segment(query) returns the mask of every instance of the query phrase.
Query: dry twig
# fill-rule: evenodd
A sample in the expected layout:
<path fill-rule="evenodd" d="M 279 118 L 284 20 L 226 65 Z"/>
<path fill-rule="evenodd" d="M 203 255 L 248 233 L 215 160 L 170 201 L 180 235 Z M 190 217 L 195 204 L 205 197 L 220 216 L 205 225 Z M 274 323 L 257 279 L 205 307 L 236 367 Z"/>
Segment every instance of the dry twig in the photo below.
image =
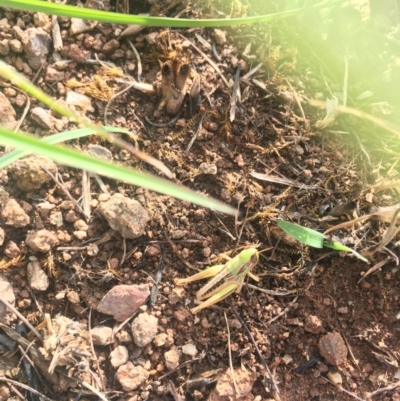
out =
<path fill-rule="evenodd" d="M 46 401 L 54 401 L 54 400 L 47 397 L 43 394 L 25 384 L 15 381 L 4 376 L 0 376 L 0 381 L 3 381 L 13 385 L 24 389 L 32 393 L 33 394 L 37 395 Z"/>
<path fill-rule="evenodd" d="M 40 341 L 43 341 L 43 339 L 39 332 L 35 329 L 25 317 L 12 305 L 5 299 L 4 299 L 2 295 L 0 295 L 0 301 L 24 322 L 36 336 Z"/>
<path fill-rule="evenodd" d="M 236 394 L 239 398 L 241 395 L 238 390 L 233 367 L 232 360 L 231 346 L 230 339 L 230 334 L 229 323 L 227 317 L 226 312 L 224 312 L 224 315 L 226 323 L 227 328 L 228 340 L 228 347 L 229 363 L 231 371 L 231 374 Z"/>
<path fill-rule="evenodd" d="M 366 398 L 367 400 L 371 398 L 384 392 L 391 391 L 395 389 L 400 386 L 400 380 L 392 385 L 386 387 L 380 388 L 377 390 L 373 391 L 373 392 L 368 394 Z"/>
<path fill-rule="evenodd" d="M 95 361 L 101 386 L 101 390 L 105 393 L 105 386 L 103 378 L 103 375 L 100 369 L 100 365 L 94 347 L 93 340 L 91 332 L 91 320 L 92 308 L 89 309 L 88 322 L 88 327 L 90 344 L 92 355 Z"/>
<path fill-rule="evenodd" d="M 204 118 L 205 118 L 206 114 L 203 114 L 199 123 L 199 124 L 198 128 L 193 136 L 186 149 L 185 153 L 188 154 L 199 133 L 201 131 Z"/>
<path fill-rule="evenodd" d="M 168 236 L 166 230 L 164 233 L 167 240 L 170 245 L 175 253 L 184 265 L 191 269 L 192 270 L 199 271 L 189 263 L 182 257 L 177 248 L 170 238 Z"/>
<path fill-rule="evenodd" d="M 139 54 L 136 48 L 133 44 L 131 40 L 127 39 L 129 40 L 127 40 L 132 50 L 135 55 L 137 63 L 137 81 L 140 82 L 141 82 L 142 69 L 141 59 Z"/>
<path fill-rule="evenodd" d="M 322 379 L 330 383 L 334 386 L 357 400 L 361 401 L 365 401 L 365 400 L 359 397 L 353 393 L 350 392 L 346 390 L 342 387 L 339 387 L 336 385 L 331 381 L 323 376 L 320 376 Z"/>
<path fill-rule="evenodd" d="M 186 41 L 188 41 L 193 48 L 204 57 L 204 58 L 214 69 L 220 76 L 223 81 L 228 88 L 230 86 L 228 82 L 217 65 L 203 52 L 192 42 L 184 36 L 181 34 L 177 34 Z"/>
<path fill-rule="evenodd" d="M 235 117 L 237 102 L 240 101 L 240 90 L 239 81 L 241 69 L 240 64 L 239 64 L 236 71 L 234 83 L 233 85 L 231 98 L 230 105 L 230 121 L 233 122 L 235 118 Z"/>
<path fill-rule="evenodd" d="M 269 376 L 272 388 L 270 389 L 271 393 L 276 401 L 281 401 L 279 388 L 278 387 L 268 366 L 268 365 L 262 355 L 255 341 L 253 336 L 250 331 L 248 327 L 240 315 L 234 307 L 230 301 L 227 301 L 234 313 L 241 323 L 245 329 L 255 349 L 261 363 L 268 374 Z"/>

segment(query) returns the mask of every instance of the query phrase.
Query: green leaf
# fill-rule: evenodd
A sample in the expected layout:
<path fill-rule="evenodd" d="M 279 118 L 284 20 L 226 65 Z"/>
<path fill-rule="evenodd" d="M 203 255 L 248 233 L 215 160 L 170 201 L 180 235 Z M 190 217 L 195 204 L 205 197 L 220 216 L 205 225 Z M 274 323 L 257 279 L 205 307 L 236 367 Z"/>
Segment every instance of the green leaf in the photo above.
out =
<path fill-rule="evenodd" d="M 64 146 L 48 144 L 27 133 L 14 133 L 13 131 L 0 127 L 0 143 L 20 149 L 26 152 L 33 153 L 49 157 L 58 163 L 86 170 L 118 180 L 122 181 L 181 199 L 225 213 L 234 215 L 237 212 L 233 208 L 219 201 L 201 195 L 185 187 L 173 183 L 163 179 L 144 172 L 121 166 L 89 156 L 80 152 Z"/>
<path fill-rule="evenodd" d="M 306 245 L 316 248 L 323 248 L 324 235 L 317 231 L 295 224 L 282 220 L 278 220 L 277 223 L 279 227 L 289 235 Z"/>
<path fill-rule="evenodd" d="M 364 257 L 356 251 L 338 242 L 334 241 L 332 241 L 324 240 L 323 245 L 330 248 L 338 251 L 342 251 L 351 253 L 359 259 L 369 264 L 369 260 Z"/>
<path fill-rule="evenodd" d="M 334 241 L 324 240 L 323 245 L 332 249 L 339 251 L 351 252 L 353 250 L 338 242 Z"/>
<path fill-rule="evenodd" d="M 54 15 L 79 18 L 87 20 L 93 20 L 103 22 L 119 24 L 133 24 L 150 26 L 169 27 L 185 27 L 189 28 L 194 27 L 205 27 L 228 26 L 266 22 L 298 15 L 306 11 L 326 6 L 335 2 L 343 2 L 343 0 L 333 0 L 323 1 L 312 6 L 299 8 L 277 13 L 248 17 L 239 18 L 211 19 L 186 19 L 159 17 L 128 15 L 119 13 L 103 11 L 54 3 L 41 0 L 1 0 L 0 5 L 3 7 L 8 7 L 20 10 L 39 12 Z"/>

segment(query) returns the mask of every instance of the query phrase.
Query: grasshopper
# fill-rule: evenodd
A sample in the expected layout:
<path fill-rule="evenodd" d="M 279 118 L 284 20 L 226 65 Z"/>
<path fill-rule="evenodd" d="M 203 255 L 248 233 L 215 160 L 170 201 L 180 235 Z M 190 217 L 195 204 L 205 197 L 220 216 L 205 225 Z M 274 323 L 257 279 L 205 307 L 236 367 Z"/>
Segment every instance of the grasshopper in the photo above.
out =
<path fill-rule="evenodd" d="M 259 260 L 259 254 L 256 248 L 249 248 L 242 251 L 237 255 L 225 264 L 215 265 L 185 279 L 177 279 L 176 284 L 180 286 L 201 279 L 213 277 L 205 286 L 196 293 L 196 299 L 202 302 L 196 307 L 190 310 L 194 314 L 203 309 L 213 305 L 227 297 L 234 292 L 240 293 L 246 274 L 258 282 L 259 278 L 250 272 Z"/>

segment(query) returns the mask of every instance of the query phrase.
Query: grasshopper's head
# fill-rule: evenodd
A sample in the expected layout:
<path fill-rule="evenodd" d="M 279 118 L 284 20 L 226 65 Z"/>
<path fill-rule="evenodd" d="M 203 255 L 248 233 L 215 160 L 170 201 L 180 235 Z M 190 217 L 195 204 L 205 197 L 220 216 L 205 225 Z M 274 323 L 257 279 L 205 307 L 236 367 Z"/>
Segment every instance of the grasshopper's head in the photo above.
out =
<path fill-rule="evenodd" d="M 240 261 L 244 265 L 242 266 L 246 266 L 246 272 L 250 271 L 254 268 L 257 263 L 259 259 L 259 254 L 256 248 L 249 248 L 244 250 L 239 254 Z"/>

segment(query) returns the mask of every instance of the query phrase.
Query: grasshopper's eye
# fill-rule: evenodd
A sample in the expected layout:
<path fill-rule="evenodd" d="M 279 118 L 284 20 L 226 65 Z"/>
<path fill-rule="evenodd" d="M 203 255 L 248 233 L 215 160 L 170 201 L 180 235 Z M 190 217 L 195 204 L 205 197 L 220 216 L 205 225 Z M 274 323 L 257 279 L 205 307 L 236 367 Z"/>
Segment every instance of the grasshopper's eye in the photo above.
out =
<path fill-rule="evenodd" d="M 253 264 L 256 264 L 258 261 L 258 256 L 257 254 L 253 254 L 250 259 L 251 259 L 251 263 Z"/>
<path fill-rule="evenodd" d="M 180 75 L 187 75 L 189 73 L 190 69 L 190 68 L 189 64 L 183 64 L 180 69 Z"/>
<path fill-rule="evenodd" d="M 168 64 L 164 64 L 162 67 L 162 75 L 168 75 L 170 74 L 172 70 L 170 65 Z"/>

